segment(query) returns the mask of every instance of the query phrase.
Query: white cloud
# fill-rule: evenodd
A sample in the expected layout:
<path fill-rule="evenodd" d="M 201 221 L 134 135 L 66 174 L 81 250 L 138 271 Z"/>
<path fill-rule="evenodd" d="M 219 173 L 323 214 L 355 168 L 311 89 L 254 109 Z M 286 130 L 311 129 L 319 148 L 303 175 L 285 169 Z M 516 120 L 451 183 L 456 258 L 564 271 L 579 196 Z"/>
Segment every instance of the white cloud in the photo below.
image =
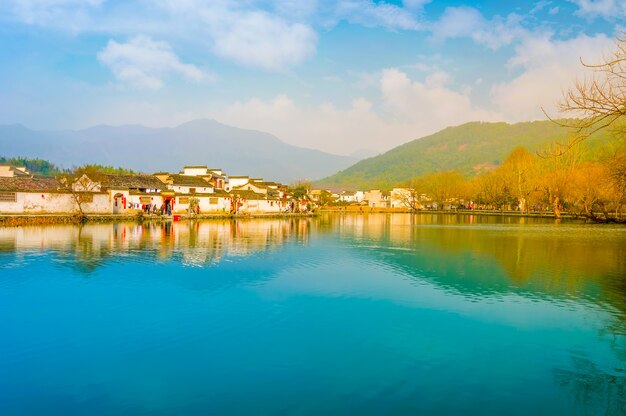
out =
<path fill-rule="evenodd" d="M 308 26 L 300 23 L 290 24 L 279 18 L 264 12 L 246 12 L 226 20 L 221 28 L 213 31 L 215 53 L 245 65 L 259 67 L 270 70 L 282 70 L 297 64 L 313 54 L 316 48 L 317 34 Z"/>
<path fill-rule="evenodd" d="M 304 147 L 310 147 L 338 154 L 348 154 L 359 148 L 385 148 L 393 146 L 384 141 L 391 139 L 397 142 L 399 131 L 393 132 L 385 121 L 372 110 L 372 103 L 362 98 L 355 99 L 349 108 L 341 109 L 330 103 L 325 103 L 313 108 L 306 108 L 298 105 L 284 94 L 271 100 L 266 101 L 254 98 L 244 102 L 238 102 L 210 115 L 225 123 L 270 132 L 288 143 Z"/>
<path fill-rule="evenodd" d="M 435 71 L 428 75 L 423 82 L 413 81 L 403 72 L 397 69 L 388 69 L 383 72 L 381 79 L 381 90 L 383 98 L 383 105 L 387 113 L 393 118 L 414 125 L 416 130 L 432 132 L 450 125 L 463 123 L 472 120 L 490 120 L 498 118 L 497 114 L 475 107 L 472 103 L 468 92 L 462 92 L 456 91 L 449 86 L 452 79 L 448 73 L 441 71 Z"/>
<path fill-rule="evenodd" d="M 407 8 L 414 10 L 418 10 L 422 8 L 427 4 L 431 2 L 433 0 L 403 0 L 403 5 Z"/>
<path fill-rule="evenodd" d="M 14 18 L 28 24 L 48 26 L 77 30 L 83 27 L 91 18 L 90 13 L 102 5 L 107 0 L 7 0 L 4 6 Z M 0 4 L 0 9 L 4 8 Z"/>
<path fill-rule="evenodd" d="M 534 7 L 530 10 L 530 14 L 535 14 L 539 12 L 551 4 L 553 2 L 546 0 L 541 0 L 536 3 L 535 3 Z"/>
<path fill-rule="evenodd" d="M 448 86 L 451 81 L 449 74 L 439 71 L 432 72 L 422 82 L 411 80 L 407 74 L 397 69 L 388 69 L 377 75 L 381 101 L 376 103 L 363 98 L 355 98 L 348 108 L 340 108 L 329 102 L 313 108 L 305 108 L 296 104 L 285 94 L 268 101 L 254 98 L 244 102 L 237 102 L 219 111 L 212 113 L 211 116 L 226 123 L 270 132 L 292 144 L 308 147 L 313 145 L 317 148 L 334 153 L 348 154 L 357 149 L 368 149 L 385 150 L 412 139 L 433 133 L 452 124 L 458 124 L 475 120 L 499 120 L 499 114 L 475 107 L 466 93 L 455 91 Z"/>
<path fill-rule="evenodd" d="M 493 49 L 510 44 L 515 38 L 520 36 L 525 32 L 520 25 L 521 19 L 519 15 L 512 13 L 505 18 L 497 16 L 490 20 L 485 19 L 477 9 L 465 6 L 459 7 L 447 7 L 440 19 L 431 25 L 432 37 L 435 41 L 442 41 L 448 39 L 468 37 L 480 44 L 484 44 Z"/>
<path fill-rule="evenodd" d="M 247 0 L 243 1 L 221 0 L 144 0 L 126 3 L 124 7 L 118 7 L 112 1 L 102 0 L 9 0 L 11 15 L 22 21 L 51 28 L 77 31 L 91 31 L 116 36 L 142 33 L 171 41 L 185 41 L 203 44 L 207 51 L 245 66 L 261 68 L 271 71 L 284 71 L 301 63 L 315 54 L 318 40 L 317 27 L 330 28 L 343 21 L 370 27 L 383 27 L 391 30 L 432 31 L 434 39 L 443 40 L 450 38 L 469 37 L 494 49 L 511 42 L 520 30 L 520 17 L 514 14 L 487 20 L 475 9 L 468 7 L 449 7 L 437 22 L 430 24 L 424 20 L 423 7 L 432 0 L 405 0 L 399 5 L 384 1 L 368 0 L 299 1 L 295 0 Z M 6 5 L 0 4 L 0 10 L 6 9 Z"/>
<path fill-rule="evenodd" d="M 609 20 L 626 16 L 626 1 L 620 0 L 570 0 L 571 2 L 576 4 L 578 7 L 576 14 L 589 17 L 595 17 L 599 16 Z"/>
<path fill-rule="evenodd" d="M 318 10 L 319 4 L 319 0 L 310 0 L 306 1 L 298 0 L 273 0 L 272 9 L 275 13 L 288 19 L 303 20 L 309 19 Z"/>
<path fill-rule="evenodd" d="M 197 81 L 206 79 L 210 76 L 194 65 L 182 63 L 166 42 L 155 41 L 146 36 L 139 35 L 124 43 L 119 43 L 111 39 L 105 48 L 98 53 L 98 59 L 110 69 L 118 80 L 138 88 L 157 89 L 163 85 L 163 77 L 171 73 L 180 75 L 188 79 Z"/>
<path fill-rule="evenodd" d="M 351 23 L 356 24 L 373 27 L 384 27 L 390 29 L 413 30 L 418 30 L 422 28 L 422 25 L 414 12 L 413 8 L 423 5 L 425 1 L 409 1 L 404 4 L 408 7 L 402 7 L 382 2 L 375 2 L 371 0 L 343 0 L 337 2 L 334 12 L 333 26 L 338 21 L 345 20 Z"/>
<path fill-rule="evenodd" d="M 232 2 L 221 0 L 205 2 L 199 0 L 167 1 L 148 0 L 157 8 L 165 12 L 175 22 L 182 23 L 195 38 L 203 40 L 215 54 L 246 66 L 257 67 L 273 71 L 281 71 L 298 64 L 315 53 L 317 41 L 317 34 L 309 25 L 298 20 L 307 18 L 315 9 L 315 4 L 307 8 L 288 0 L 277 0 L 267 11 L 257 6 L 254 1 L 244 2 Z"/>
<path fill-rule="evenodd" d="M 493 102 L 506 117 L 510 121 L 519 121 L 545 118 L 540 107 L 544 107 L 551 115 L 556 115 L 556 104 L 562 96 L 562 92 L 572 86 L 575 80 L 584 76 L 585 71 L 580 62 L 581 57 L 587 62 L 592 63 L 599 62 L 604 54 L 612 49 L 614 45 L 613 41 L 605 35 L 600 34 L 592 37 L 583 35 L 567 40 L 553 40 L 548 36 L 526 38 L 516 49 L 515 55 L 509 60 L 508 66 L 511 71 L 523 71 L 510 81 L 494 85 L 491 90 L 491 97 Z"/>

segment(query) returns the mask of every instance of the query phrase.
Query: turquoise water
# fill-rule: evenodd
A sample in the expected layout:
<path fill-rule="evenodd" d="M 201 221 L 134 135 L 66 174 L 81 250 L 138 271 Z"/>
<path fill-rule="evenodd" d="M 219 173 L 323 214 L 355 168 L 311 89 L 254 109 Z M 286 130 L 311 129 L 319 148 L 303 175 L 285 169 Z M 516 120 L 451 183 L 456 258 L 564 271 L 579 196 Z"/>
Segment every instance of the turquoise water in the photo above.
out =
<path fill-rule="evenodd" d="M 0 415 L 198 415 L 217 414 L 372 415 L 389 414 L 626 415 L 626 227 L 548 221 L 473 217 L 381 215 L 336 215 L 312 219 L 262 220 L 137 225 L 133 224 L 0 228 Z"/>

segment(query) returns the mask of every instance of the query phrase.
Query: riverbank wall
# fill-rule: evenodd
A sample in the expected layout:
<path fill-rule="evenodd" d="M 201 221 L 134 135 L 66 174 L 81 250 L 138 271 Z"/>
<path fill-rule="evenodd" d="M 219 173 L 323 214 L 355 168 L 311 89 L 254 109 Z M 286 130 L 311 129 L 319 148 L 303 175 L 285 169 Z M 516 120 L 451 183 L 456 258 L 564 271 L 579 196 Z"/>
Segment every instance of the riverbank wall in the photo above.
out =
<path fill-rule="evenodd" d="M 261 213 L 231 214 L 215 213 L 217 214 L 201 214 L 197 215 L 183 214 L 177 214 L 169 216 L 163 215 L 136 215 L 114 214 L 97 214 L 82 216 L 75 214 L 0 214 L 0 227 L 22 226 L 29 225 L 64 224 L 72 224 L 106 222 L 160 222 L 175 221 L 208 220 L 253 219 L 264 218 L 270 219 L 285 218 L 300 218 L 313 217 L 320 214 L 314 213 Z"/>
<path fill-rule="evenodd" d="M 373 213 L 405 213 L 422 214 L 467 215 L 507 216 L 518 217 L 549 218 L 555 218 L 554 213 L 550 211 L 536 211 L 526 212 L 503 210 L 419 210 L 415 211 L 405 208 L 368 207 L 351 206 L 345 207 L 324 207 L 320 212 L 337 213 L 364 214 Z M 560 218 L 571 219 L 579 218 L 581 217 L 567 212 L 563 212 Z"/>

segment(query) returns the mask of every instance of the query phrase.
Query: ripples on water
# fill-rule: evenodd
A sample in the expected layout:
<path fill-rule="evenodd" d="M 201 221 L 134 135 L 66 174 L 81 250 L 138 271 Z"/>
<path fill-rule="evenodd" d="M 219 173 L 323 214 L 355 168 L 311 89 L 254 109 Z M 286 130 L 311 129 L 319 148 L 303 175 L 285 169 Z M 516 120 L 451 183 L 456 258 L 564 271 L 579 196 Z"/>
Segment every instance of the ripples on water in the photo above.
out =
<path fill-rule="evenodd" d="M 0 415 L 45 414 L 418 414 L 626 414 L 626 228 L 527 219 L 394 215 L 339 215 L 311 219 L 155 224 L 130 224 L 4 228 L 0 233 Z"/>

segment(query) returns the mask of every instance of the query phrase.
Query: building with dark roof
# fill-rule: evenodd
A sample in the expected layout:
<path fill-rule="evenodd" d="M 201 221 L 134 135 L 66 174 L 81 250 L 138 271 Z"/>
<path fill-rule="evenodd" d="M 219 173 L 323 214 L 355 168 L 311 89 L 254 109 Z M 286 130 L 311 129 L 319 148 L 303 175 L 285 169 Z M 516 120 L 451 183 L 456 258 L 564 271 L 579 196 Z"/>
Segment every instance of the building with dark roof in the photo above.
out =
<path fill-rule="evenodd" d="M 100 185 L 104 188 L 111 189 L 125 189 L 148 193 L 157 193 L 167 188 L 167 186 L 154 175 L 128 174 L 119 175 L 117 174 L 105 174 Z"/>
<path fill-rule="evenodd" d="M 22 177 L 18 176 L 16 177 L 0 177 L 0 192 L 58 192 L 60 188 L 58 181 L 54 178 L 34 177 Z"/>

